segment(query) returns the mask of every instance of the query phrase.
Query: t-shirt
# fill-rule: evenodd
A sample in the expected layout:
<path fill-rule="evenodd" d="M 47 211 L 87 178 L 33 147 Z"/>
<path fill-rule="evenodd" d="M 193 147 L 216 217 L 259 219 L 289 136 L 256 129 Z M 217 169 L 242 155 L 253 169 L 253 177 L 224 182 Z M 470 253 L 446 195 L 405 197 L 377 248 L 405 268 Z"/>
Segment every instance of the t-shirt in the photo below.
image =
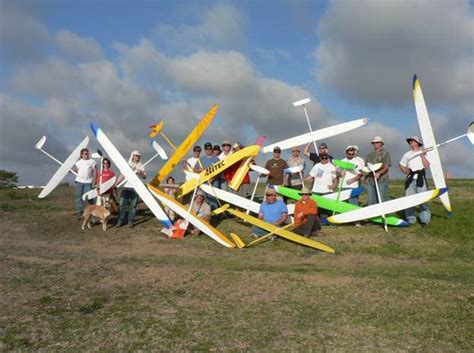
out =
<path fill-rule="evenodd" d="M 313 165 L 321 162 L 319 155 L 313 152 L 310 152 L 309 157 L 310 160 L 313 161 Z M 333 160 L 333 156 L 329 155 L 330 162 L 331 161 Z"/>
<path fill-rule="evenodd" d="M 416 171 L 424 169 L 424 167 L 422 161 L 421 155 L 418 156 L 413 158 L 411 158 L 420 152 L 420 151 L 415 152 L 411 150 L 410 150 L 403 155 L 399 163 L 403 166 L 407 167 L 413 171 Z"/>
<path fill-rule="evenodd" d="M 227 157 L 231 155 L 232 154 L 231 150 L 226 156 L 225 152 L 220 152 L 222 153 L 218 156 L 219 160 L 222 160 Z"/>
<path fill-rule="evenodd" d="M 208 203 L 204 202 L 200 205 L 199 205 L 195 202 L 193 202 L 191 209 L 191 211 L 195 213 L 198 217 L 203 218 L 207 217 L 211 215 L 211 209 Z M 189 207 L 189 206 L 190 205 L 186 206 Z"/>
<path fill-rule="evenodd" d="M 143 173 L 145 173 L 145 169 L 141 164 L 138 166 L 135 165 L 135 166 L 129 164 L 129 165 L 134 172 L 141 171 Z M 125 188 L 129 188 L 129 189 L 133 188 L 132 184 L 127 180 L 123 187 Z M 139 179 L 142 179 L 142 177 L 139 177 Z"/>
<path fill-rule="evenodd" d="M 312 214 L 317 214 L 317 206 L 315 201 L 311 199 L 307 199 L 309 200 L 305 203 L 301 200 L 297 201 L 295 205 L 294 216 L 294 226 L 297 227 L 302 224 L 306 222 L 306 216 Z M 301 217 L 301 213 L 303 214 Z"/>
<path fill-rule="evenodd" d="M 187 159 L 187 163 L 189 167 L 189 168 L 193 169 L 197 166 L 199 167 L 200 165 L 198 164 L 199 158 L 193 157 Z"/>
<path fill-rule="evenodd" d="M 295 157 L 290 157 L 287 162 L 289 166 L 290 167 L 301 166 L 302 168 L 301 175 L 303 175 L 305 167 L 306 167 L 305 161 L 304 159 L 300 157 L 294 158 Z M 298 186 L 302 185 L 301 177 L 299 173 L 291 173 L 289 177 L 289 186 Z"/>
<path fill-rule="evenodd" d="M 262 203 L 258 212 L 263 214 L 263 220 L 268 223 L 272 224 L 277 222 L 282 216 L 283 213 L 288 213 L 288 210 L 286 204 L 281 200 L 277 199 L 274 203 L 271 204 L 267 202 L 266 201 Z"/>
<path fill-rule="evenodd" d="M 205 169 L 206 169 L 212 165 L 219 162 L 220 161 L 218 157 L 214 155 L 209 156 L 211 157 L 204 156 L 200 158 L 202 164 Z"/>
<path fill-rule="evenodd" d="M 352 170 L 345 170 L 346 174 L 342 184 L 342 188 L 355 188 L 359 187 L 360 183 L 360 180 L 355 181 L 350 184 L 347 184 L 347 180 L 353 178 L 357 176 L 361 168 L 365 167 L 365 163 L 362 158 L 357 156 L 350 159 L 346 158 L 342 159 L 342 161 L 352 163 L 356 165 L 356 168 Z"/>
<path fill-rule="evenodd" d="M 288 168 L 288 165 L 286 161 L 282 159 L 278 159 L 278 160 L 273 158 L 273 159 L 268 160 L 265 165 L 265 168 L 270 171 L 270 172 L 267 179 L 267 183 L 269 184 L 278 185 L 282 185 L 284 180 L 284 169 Z"/>
<path fill-rule="evenodd" d="M 115 173 L 110 169 L 105 170 L 105 169 L 101 172 L 103 173 L 97 173 L 96 182 L 97 186 L 98 185 L 100 184 L 100 180 L 102 184 L 111 179 L 115 176 Z M 114 187 L 111 187 L 107 192 L 111 194 L 113 193 Z M 102 178 L 102 182 L 101 180 L 101 176 Z"/>
<path fill-rule="evenodd" d="M 86 184 L 92 183 L 94 168 L 95 170 L 96 163 L 94 160 L 90 159 L 85 160 L 83 159 L 79 159 L 75 164 L 75 165 L 77 169 L 77 175 L 75 179 L 76 182 L 78 182 Z"/>
<path fill-rule="evenodd" d="M 327 186 L 333 184 L 333 180 L 336 175 L 336 168 L 333 164 L 328 162 L 327 164 L 318 163 L 314 165 L 309 174 L 311 176 L 315 179 L 314 180 L 312 192 L 321 194 L 322 193 L 327 193 L 332 191 Z"/>
<path fill-rule="evenodd" d="M 375 150 L 368 154 L 367 158 L 366 159 L 366 163 L 369 163 L 374 164 L 382 162 L 383 163 L 383 167 L 382 168 L 386 166 L 390 167 L 391 165 L 391 159 L 390 155 L 386 150 L 382 148 L 379 152 L 375 151 Z M 389 180 L 388 171 L 377 180 L 379 181 L 385 181 Z M 367 176 L 367 178 L 372 178 L 372 173 Z"/>

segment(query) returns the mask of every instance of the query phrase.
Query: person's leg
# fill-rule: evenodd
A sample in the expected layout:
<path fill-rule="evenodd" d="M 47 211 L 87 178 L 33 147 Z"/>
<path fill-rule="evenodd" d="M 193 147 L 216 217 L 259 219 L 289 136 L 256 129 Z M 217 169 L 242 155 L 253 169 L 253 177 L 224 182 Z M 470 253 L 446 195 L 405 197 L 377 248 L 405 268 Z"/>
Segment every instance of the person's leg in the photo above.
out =
<path fill-rule="evenodd" d="M 351 204 L 359 206 L 357 205 L 359 205 L 359 201 L 358 196 L 355 197 L 351 197 L 346 201 Z M 342 191 L 350 190 L 349 191 L 354 190 L 351 188 L 343 188 Z"/>
<path fill-rule="evenodd" d="M 121 193 L 119 204 L 119 213 L 118 224 L 119 226 L 124 224 L 125 220 L 126 206 L 127 208 L 128 200 L 128 191 L 127 189 L 123 189 Z"/>
<path fill-rule="evenodd" d="M 420 220 L 422 224 L 428 225 L 431 219 L 431 213 L 426 203 L 425 203 L 421 205 L 420 206 Z M 419 193 L 427 191 L 427 187 L 425 183 L 424 184 L 422 187 L 417 188 L 417 192 Z"/>
<path fill-rule="evenodd" d="M 85 193 L 91 190 L 92 190 L 92 184 L 90 183 L 85 183 L 87 184 L 83 184 L 83 189 L 84 187 L 83 193 Z M 94 199 L 89 199 L 87 200 L 88 204 L 94 204 L 96 200 Z"/>
<path fill-rule="evenodd" d="M 412 224 L 416 223 L 416 219 L 415 208 L 411 207 L 413 208 L 407 208 L 405 211 L 405 216 L 407 221 L 411 224 Z M 413 180 L 405 191 L 405 196 L 408 196 L 416 194 L 416 180 Z"/>
<path fill-rule="evenodd" d="M 381 200 L 381 202 L 384 202 L 389 201 L 389 188 L 388 181 L 382 181 L 380 182 L 379 183 L 379 188 Z"/>
<path fill-rule="evenodd" d="M 75 190 L 76 204 L 76 208 L 80 216 L 83 212 L 84 211 L 84 207 L 83 203 L 82 196 L 84 193 L 84 184 L 83 184 L 79 182 L 75 182 Z"/>
<path fill-rule="evenodd" d="M 260 237 L 270 233 L 265 230 L 256 226 L 252 226 L 251 231 L 252 231 L 252 235 L 255 235 L 256 237 Z"/>
<path fill-rule="evenodd" d="M 369 180 L 367 184 L 367 201 L 369 206 L 372 205 L 377 204 L 377 195 L 375 185 L 373 181 L 371 180 Z"/>
<path fill-rule="evenodd" d="M 137 200 L 138 196 L 135 190 L 130 190 L 130 199 L 129 197 L 130 207 L 128 217 L 129 225 L 132 226 L 135 220 L 136 212 L 136 208 Z"/>

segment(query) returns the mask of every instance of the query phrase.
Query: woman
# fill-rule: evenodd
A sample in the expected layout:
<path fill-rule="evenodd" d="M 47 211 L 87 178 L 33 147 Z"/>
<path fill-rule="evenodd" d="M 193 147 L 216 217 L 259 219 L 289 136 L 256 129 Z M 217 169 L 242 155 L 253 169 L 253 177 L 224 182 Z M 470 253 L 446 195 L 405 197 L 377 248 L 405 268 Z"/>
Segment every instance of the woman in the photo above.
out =
<path fill-rule="evenodd" d="M 175 198 L 176 189 L 177 188 L 172 186 L 176 184 L 175 179 L 171 176 L 169 176 L 166 180 L 166 185 L 167 185 L 164 190 L 164 192 L 172 198 Z M 172 222 L 173 222 L 176 215 L 174 211 L 167 207 L 164 207 L 164 210 Z"/>

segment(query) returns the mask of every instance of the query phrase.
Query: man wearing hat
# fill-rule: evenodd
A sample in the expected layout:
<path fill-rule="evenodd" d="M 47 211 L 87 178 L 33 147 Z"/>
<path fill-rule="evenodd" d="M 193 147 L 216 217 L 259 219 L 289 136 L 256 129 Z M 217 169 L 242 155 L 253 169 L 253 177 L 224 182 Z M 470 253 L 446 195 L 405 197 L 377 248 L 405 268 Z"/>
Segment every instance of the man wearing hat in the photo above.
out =
<path fill-rule="evenodd" d="M 119 226 L 123 226 L 125 221 L 126 208 L 129 204 L 128 219 L 128 223 L 130 228 L 134 227 L 134 223 L 136 214 L 136 205 L 138 196 L 137 193 L 131 184 L 127 181 L 123 187 L 120 198 L 119 205 L 119 216 L 117 224 Z M 141 162 L 141 155 L 139 151 L 133 151 L 130 156 L 128 163 L 129 165 L 136 174 L 143 179 L 146 179 L 146 174 L 145 169 Z M 116 180 L 116 186 L 125 178 L 123 175 Z"/>
<path fill-rule="evenodd" d="M 317 214 L 318 212 L 317 206 L 315 201 L 310 198 L 311 194 L 312 194 L 310 188 L 303 187 L 299 194 L 301 195 L 301 199 L 297 201 L 295 205 L 294 218 L 294 227 L 293 232 L 306 237 L 315 236 L 321 235 L 321 227 L 319 218 Z"/>
<path fill-rule="evenodd" d="M 292 173 L 288 175 L 286 185 L 293 188 L 298 189 L 302 189 L 302 182 L 301 178 L 304 172 L 305 166 L 305 160 L 301 157 L 300 153 L 301 151 L 300 147 L 297 146 L 292 148 L 292 153 L 291 157 L 287 161 L 289 167 L 293 167 L 300 166 L 302 167 L 301 175 L 298 173 Z"/>
<path fill-rule="evenodd" d="M 219 159 L 222 160 L 228 156 L 232 153 L 232 148 L 230 141 L 226 140 L 225 139 L 222 143 L 222 152 L 219 156 Z"/>
<path fill-rule="evenodd" d="M 368 205 L 373 205 L 378 203 L 376 188 L 374 178 L 377 180 L 381 198 L 380 202 L 388 201 L 388 183 L 389 177 L 388 173 L 391 165 L 391 158 L 389 153 L 384 148 L 384 140 L 379 136 L 375 136 L 371 143 L 373 146 L 374 150 L 367 155 L 366 163 L 376 164 L 377 163 L 383 163 L 382 168 L 375 172 L 366 175 L 368 198 Z"/>
<path fill-rule="evenodd" d="M 405 192 L 406 196 L 427 191 L 427 187 L 426 174 L 425 170 L 429 168 L 430 164 L 426 156 L 426 154 L 422 149 L 423 144 L 421 140 L 418 136 L 413 136 L 406 139 L 410 147 L 410 151 L 409 151 L 403 155 L 399 163 L 400 170 L 406 175 L 405 186 Z M 420 219 L 422 226 L 427 226 L 430 221 L 431 214 L 426 203 L 425 204 L 420 205 Z M 416 219 L 415 208 L 410 208 L 405 210 L 405 214 L 408 222 L 412 224 L 416 223 Z"/>
<path fill-rule="evenodd" d="M 206 195 L 202 190 L 198 190 L 195 196 L 191 206 L 191 211 L 199 217 L 206 222 L 209 222 L 211 215 L 211 209 L 210 205 L 206 201 Z M 200 230 L 192 225 L 191 229 L 191 233 L 196 235 L 200 234 Z M 189 204 L 185 207 L 189 208 Z"/>
<path fill-rule="evenodd" d="M 328 154 L 330 160 L 332 163 L 333 158 L 334 157 L 329 154 L 329 150 L 327 144 L 323 142 L 318 145 L 318 153 L 316 153 L 310 152 L 311 146 L 314 146 L 313 145 L 312 141 L 305 146 L 304 153 L 304 155 L 310 159 L 313 163 L 313 165 L 314 165 L 320 162 L 320 156 L 323 152 L 324 153 Z"/>
<path fill-rule="evenodd" d="M 201 166 L 194 169 L 200 172 L 206 169 L 212 165 L 220 161 L 218 157 L 213 153 L 213 146 L 211 142 L 207 142 L 204 146 L 205 155 L 200 158 L 200 162 Z M 211 205 L 212 209 L 218 208 L 218 203 L 215 197 L 210 196 L 208 199 L 209 204 Z M 212 178 L 211 183 L 213 187 L 221 188 L 220 182 L 221 180 L 217 177 L 213 179 Z"/>
<path fill-rule="evenodd" d="M 358 188 L 360 184 L 360 180 L 363 175 L 363 173 L 359 170 L 365 166 L 365 161 L 361 157 L 357 156 L 359 150 L 358 146 L 354 145 L 348 145 L 345 149 L 345 158 L 342 159 L 342 161 L 354 164 L 356 167 L 352 170 L 341 170 L 338 172 L 340 176 L 344 176 L 342 186 L 342 190 L 353 189 Z M 348 202 L 355 205 L 359 205 L 359 196 L 348 198 Z"/>
<path fill-rule="evenodd" d="M 185 163 L 185 169 L 190 169 L 195 172 L 197 172 L 200 168 L 200 159 L 201 147 L 197 145 L 193 147 L 193 157 L 188 158 Z"/>
<path fill-rule="evenodd" d="M 284 185 L 284 169 L 288 168 L 288 164 L 285 160 L 281 159 L 281 151 L 280 147 L 275 147 L 273 151 L 273 158 L 269 160 L 265 163 L 265 168 L 270 171 L 267 178 L 267 184 L 278 185 Z"/>
<path fill-rule="evenodd" d="M 288 210 L 286 204 L 281 200 L 277 199 L 277 195 L 275 189 L 268 188 L 266 191 L 266 196 L 265 200 L 261 205 L 259 211 L 258 218 L 266 222 L 274 225 L 280 227 L 287 221 L 288 217 Z M 252 229 L 252 236 L 256 238 L 260 237 L 268 233 L 267 231 L 259 227 L 253 226 Z"/>

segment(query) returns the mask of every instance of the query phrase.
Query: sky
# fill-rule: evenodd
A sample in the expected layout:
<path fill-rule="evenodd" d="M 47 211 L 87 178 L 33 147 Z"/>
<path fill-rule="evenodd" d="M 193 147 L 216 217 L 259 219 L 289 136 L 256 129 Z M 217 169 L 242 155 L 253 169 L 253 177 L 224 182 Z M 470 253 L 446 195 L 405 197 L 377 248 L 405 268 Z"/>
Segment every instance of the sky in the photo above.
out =
<path fill-rule="evenodd" d="M 259 0 L 249 1 L 73 0 L 0 0 L 0 169 L 18 172 L 21 184 L 44 185 L 55 172 L 58 165 L 33 147 L 42 136 L 48 137 L 43 149 L 62 161 L 86 135 L 91 137 L 90 150 L 100 147 L 88 128 L 91 122 L 98 124 L 126 158 L 137 148 L 147 160 L 154 154 L 148 139 L 148 125 L 164 120 L 166 134 L 178 145 L 213 104 L 219 104 L 218 114 L 199 143 L 212 142 L 219 145 L 224 139 L 249 145 L 264 134 L 267 144 L 309 132 L 303 109 L 292 107 L 292 102 L 309 97 L 307 108 L 313 130 L 364 117 L 370 120 L 366 126 L 326 140 L 332 155 L 341 159 L 346 145 L 357 144 L 363 158 L 372 150 L 370 142 L 374 136 L 381 135 L 392 158 L 391 176 L 399 179 L 398 162 L 407 149 L 406 137 L 420 135 L 412 95 L 413 74 L 420 79 L 437 142 L 464 134 L 474 115 L 474 7 L 472 2 L 459 0 L 401 1 L 349 0 L 341 1 Z M 444 170 L 454 177 L 474 177 L 472 145 L 465 138 L 439 149 Z M 155 159 L 148 168 L 153 176 L 163 162 Z M 272 154 L 259 155 L 258 163 L 263 164 Z M 171 154 L 171 150 L 159 136 L 156 140 Z"/>

